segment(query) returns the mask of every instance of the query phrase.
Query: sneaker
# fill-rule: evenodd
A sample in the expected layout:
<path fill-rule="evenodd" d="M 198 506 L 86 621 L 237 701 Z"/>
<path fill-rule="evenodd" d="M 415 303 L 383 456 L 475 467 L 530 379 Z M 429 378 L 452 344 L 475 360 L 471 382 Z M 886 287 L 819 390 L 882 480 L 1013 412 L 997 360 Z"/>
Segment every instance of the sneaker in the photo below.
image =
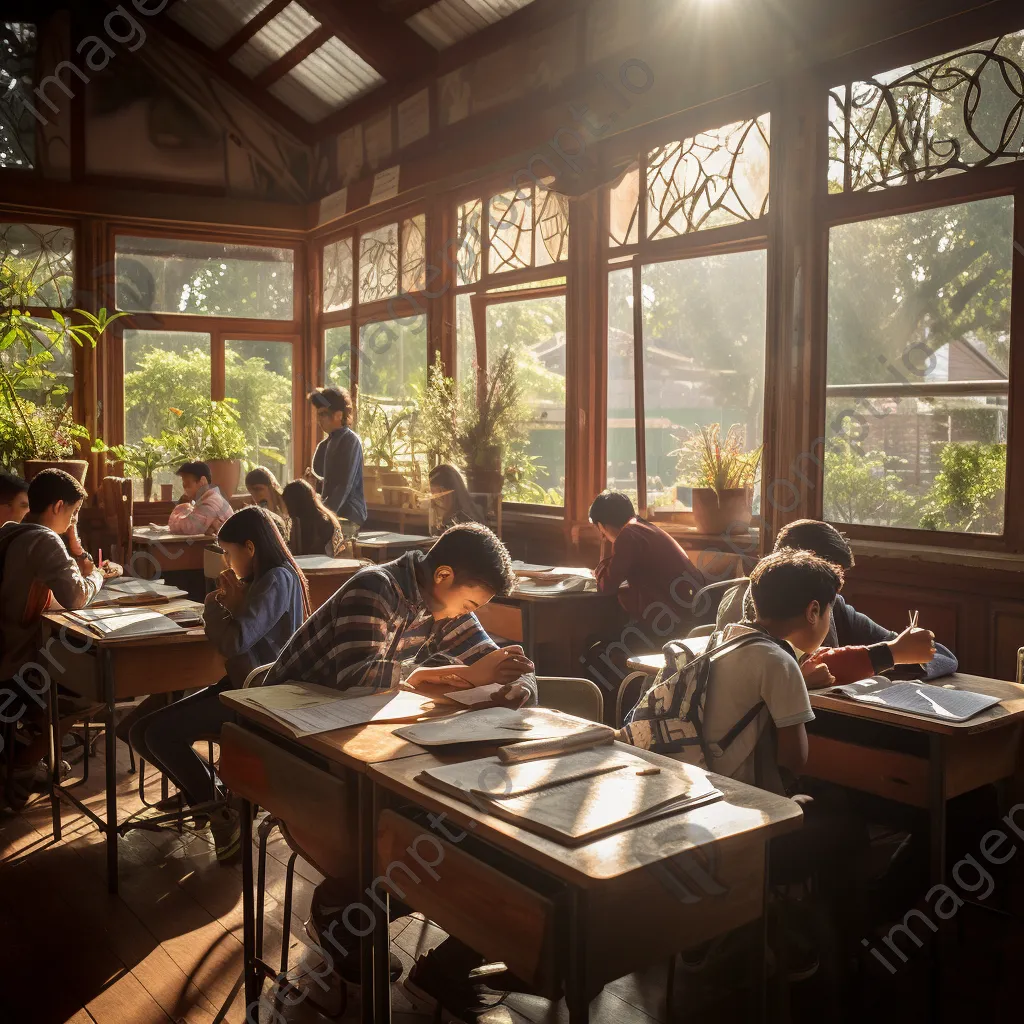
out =
<path fill-rule="evenodd" d="M 333 958 L 336 972 L 345 983 L 356 988 L 361 988 L 361 973 L 359 949 L 349 950 L 347 955 L 341 955 L 337 949 L 337 936 L 344 933 L 344 926 L 339 922 L 333 931 L 334 939 L 329 938 L 333 917 L 318 912 L 314 907 L 305 923 L 305 931 L 315 946 L 330 954 Z M 397 982 L 401 977 L 403 970 L 401 959 L 393 952 L 389 952 L 389 976 L 391 982 Z"/>
<path fill-rule="evenodd" d="M 210 828 L 213 836 L 218 863 L 226 865 L 233 862 L 239 858 L 241 851 L 241 842 L 240 823 L 238 814 L 229 808 L 224 808 L 210 813 Z"/>
<path fill-rule="evenodd" d="M 417 960 L 403 986 L 419 1012 L 432 1010 L 441 1024 L 504 1024 L 513 1020 L 510 1012 L 503 1004 L 509 992 L 490 988 L 485 979 L 504 971 L 504 965 L 488 965 L 461 973 L 451 972 L 442 951 L 446 943 Z M 498 971 L 491 971 L 492 966 L 498 967 Z"/>

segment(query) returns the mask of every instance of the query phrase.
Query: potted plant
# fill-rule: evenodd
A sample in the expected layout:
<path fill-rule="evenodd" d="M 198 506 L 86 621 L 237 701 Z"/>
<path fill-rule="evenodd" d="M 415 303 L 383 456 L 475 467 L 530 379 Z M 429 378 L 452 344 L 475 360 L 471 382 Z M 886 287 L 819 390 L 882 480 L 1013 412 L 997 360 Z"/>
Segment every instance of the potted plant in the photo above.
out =
<path fill-rule="evenodd" d="M 241 465 L 247 446 L 234 399 L 210 400 L 200 414 L 174 431 L 163 433 L 160 442 L 173 452 L 177 462 L 203 461 L 209 465 L 213 483 L 227 499 L 236 494 L 241 476 Z M 181 409 L 172 408 L 171 412 L 181 419 L 185 416 Z"/>
<path fill-rule="evenodd" d="M 158 470 L 171 466 L 174 462 L 174 452 L 170 450 L 158 439 L 151 437 L 143 437 L 142 442 L 110 446 L 98 438 L 93 444 L 92 451 L 109 455 L 108 463 L 121 462 L 126 472 L 139 477 L 142 481 L 144 502 L 152 501 L 153 477 Z"/>
<path fill-rule="evenodd" d="M 681 447 L 671 454 L 677 456 L 680 476 L 692 484 L 692 505 L 698 531 L 710 535 L 722 534 L 737 524 L 744 528 L 749 527 L 752 516 L 752 486 L 761 460 L 763 445 L 752 451 L 744 451 L 744 433 L 740 425 L 732 425 L 723 441 L 718 422 L 707 426 L 700 426 L 682 441 Z"/>
<path fill-rule="evenodd" d="M 514 351 L 507 347 L 480 380 L 466 380 L 459 385 L 445 374 L 439 357 L 431 371 L 421 417 L 421 443 L 439 462 L 455 460 L 465 467 L 469 491 L 479 494 L 501 494 L 504 478 L 501 459 L 523 446 L 526 417 L 523 407 L 518 365 Z"/>
<path fill-rule="evenodd" d="M 390 409 L 377 400 L 367 408 L 364 457 L 364 494 L 371 490 L 381 493 L 385 504 L 400 505 L 407 503 L 410 486 L 410 480 L 403 470 L 403 460 L 412 462 L 410 426 L 414 410 L 410 407 Z"/>
<path fill-rule="evenodd" d="M 69 343 L 94 346 L 111 322 L 124 314 L 109 316 L 104 308 L 95 315 L 77 308 L 70 318 L 53 309 L 46 318 L 36 318 L 19 307 L 35 304 L 34 266 L 21 266 L 16 256 L 6 255 L 0 265 L 0 461 L 13 469 L 20 462 L 23 476 L 29 480 L 44 468 L 62 468 L 84 482 L 88 467 L 88 461 L 72 458 L 89 436 L 87 428 L 74 423 L 70 407 L 65 400 L 54 404 L 54 398 L 66 398 L 67 388 L 53 383 L 58 379 L 48 365 L 54 361 L 54 352 L 63 353 Z"/>

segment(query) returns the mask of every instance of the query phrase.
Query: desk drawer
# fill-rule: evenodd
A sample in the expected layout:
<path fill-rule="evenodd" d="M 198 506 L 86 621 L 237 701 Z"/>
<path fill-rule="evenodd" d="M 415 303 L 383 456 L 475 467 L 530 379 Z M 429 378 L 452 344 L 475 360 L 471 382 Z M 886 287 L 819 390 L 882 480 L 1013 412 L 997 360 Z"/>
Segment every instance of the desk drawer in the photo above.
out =
<path fill-rule="evenodd" d="M 377 822 L 377 883 L 488 959 L 505 961 L 511 971 L 543 993 L 554 995 L 556 980 L 552 960 L 556 931 L 556 905 L 554 900 L 515 880 L 418 823 L 390 810 L 383 810 Z"/>
<path fill-rule="evenodd" d="M 810 735 L 809 740 L 809 758 L 802 774 L 919 808 L 929 807 L 928 764 L 927 759 L 900 752 L 864 746 L 819 735 Z"/>

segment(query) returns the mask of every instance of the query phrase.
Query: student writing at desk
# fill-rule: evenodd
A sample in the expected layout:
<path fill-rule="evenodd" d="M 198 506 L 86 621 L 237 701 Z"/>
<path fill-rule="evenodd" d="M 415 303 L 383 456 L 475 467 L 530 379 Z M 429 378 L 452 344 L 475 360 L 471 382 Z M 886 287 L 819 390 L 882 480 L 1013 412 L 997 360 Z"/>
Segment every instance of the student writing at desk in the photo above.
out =
<path fill-rule="evenodd" d="M 0 697 L 6 723 L 21 723 L 14 732 L 14 749 L 5 749 L 7 796 L 11 805 L 23 805 L 28 793 L 23 784 L 27 776 L 33 775 L 46 747 L 45 700 L 50 677 L 43 665 L 47 660 L 42 649 L 42 615 L 56 604 L 68 610 L 82 609 L 95 597 L 106 579 L 122 575 L 120 566 L 108 561 L 97 567 L 84 551 L 78 560 L 70 554 L 60 536 L 71 531 L 87 492 L 75 478 L 57 468 L 40 471 L 28 487 L 29 511 L 23 522 L 9 522 L 0 527 L 0 681 Z"/>
<path fill-rule="evenodd" d="M 868 647 L 871 660 L 871 669 L 866 676 L 885 672 L 893 676 L 931 679 L 955 673 L 958 667 L 956 656 L 942 645 L 936 644 L 930 652 L 925 645 L 914 646 L 906 642 L 896 645 L 894 641 L 905 640 L 905 634 L 898 634 L 876 623 L 867 616 L 858 612 L 839 594 L 833 607 L 832 622 L 824 644 L 831 648 L 863 645 Z M 847 539 L 830 524 L 813 520 L 800 520 L 783 527 L 776 538 L 775 551 L 796 550 L 808 551 L 847 572 L 856 564 Z M 719 606 L 717 621 L 718 627 L 750 617 L 753 609 L 750 591 L 745 585 L 738 585 L 727 593 Z M 908 661 L 908 657 L 920 657 L 921 661 Z M 922 657 L 931 652 L 931 658 Z"/>
<path fill-rule="evenodd" d="M 269 511 L 255 506 L 239 510 L 221 529 L 217 537 L 228 566 L 218 579 L 218 589 L 205 599 L 204 623 L 207 636 L 225 659 L 226 675 L 217 683 L 136 720 L 129 730 L 129 741 L 138 754 L 165 773 L 175 782 L 188 805 L 195 805 L 211 799 L 209 772 L 192 746 L 202 735 L 217 734 L 231 714 L 218 697 L 224 689 L 241 689 L 251 669 L 274 660 L 310 611 L 306 579 L 292 558 Z M 226 807 L 208 814 L 218 860 L 223 864 L 236 859 L 240 851 L 239 816 L 234 809 Z"/>
<path fill-rule="evenodd" d="M 537 691 L 533 665 L 518 646 L 498 650 L 473 613 L 495 596 L 512 593 L 516 579 L 507 550 L 492 532 L 479 524 L 464 524 L 449 529 L 427 554 L 411 551 L 395 561 L 361 569 L 298 630 L 270 672 L 266 686 L 298 679 L 343 690 L 353 687 L 387 689 L 402 682 L 413 687 L 441 684 L 446 690 L 495 683 L 505 684 L 499 702 L 511 706 L 536 703 Z M 359 980 L 358 940 L 344 927 L 343 912 L 359 896 L 354 874 L 350 878 L 328 877 L 315 891 L 307 931 L 334 966 L 333 986 L 328 994 L 311 985 L 308 996 L 331 1013 L 337 1013 L 345 991 L 342 980 L 356 985 Z M 411 981 L 450 1011 L 475 993 L 468 974 L 483 960 L 451 938 L 416 965 Z M 317 855 L 317 837 L 287 834 L 290 843 L 318 868 L 327 860 Z M 392 956 L 393 978 L 401 974 L 401 963 Z M 393 916 L 406 912 L 394 901 Z"/>
<path fill-rule="evenodd" d="M 181 465 L 176 474 L 182 479 L 182 487 L 187 500 L 177 505 L 170 514 L 168 528 L 171 533 L 186 535 L 215 534 L 222 524 L 232 516 L 233 510 L 229 502 L 211 482 L 213 473 L 205 462 L 192 462 Z"/>

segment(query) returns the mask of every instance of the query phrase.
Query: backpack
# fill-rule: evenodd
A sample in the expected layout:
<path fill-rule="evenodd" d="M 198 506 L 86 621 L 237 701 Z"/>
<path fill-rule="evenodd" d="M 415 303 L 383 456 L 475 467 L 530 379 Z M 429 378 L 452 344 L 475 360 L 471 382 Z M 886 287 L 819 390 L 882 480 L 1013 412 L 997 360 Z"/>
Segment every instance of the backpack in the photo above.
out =
<path fill-rule="evenodd" d="M 717 742 L 709 743 L 704 733 L 703 722 L 708 687 L 714 665 L 726 654 L 754 643 L 782 645 L 767 633 L 758 631 L 725 640 L 722 630 L 711 634 L 706 651 L 697 657 L 680 642 L 670 642 L 663 647 L 667 662 L 627 718 L 623 731 L 633 745 L 668 755 L 675 755 L 687 762 L 707 770 L 713 758 L 720 757 L 758 715 L 765 703 L 759 699 Z"/>

